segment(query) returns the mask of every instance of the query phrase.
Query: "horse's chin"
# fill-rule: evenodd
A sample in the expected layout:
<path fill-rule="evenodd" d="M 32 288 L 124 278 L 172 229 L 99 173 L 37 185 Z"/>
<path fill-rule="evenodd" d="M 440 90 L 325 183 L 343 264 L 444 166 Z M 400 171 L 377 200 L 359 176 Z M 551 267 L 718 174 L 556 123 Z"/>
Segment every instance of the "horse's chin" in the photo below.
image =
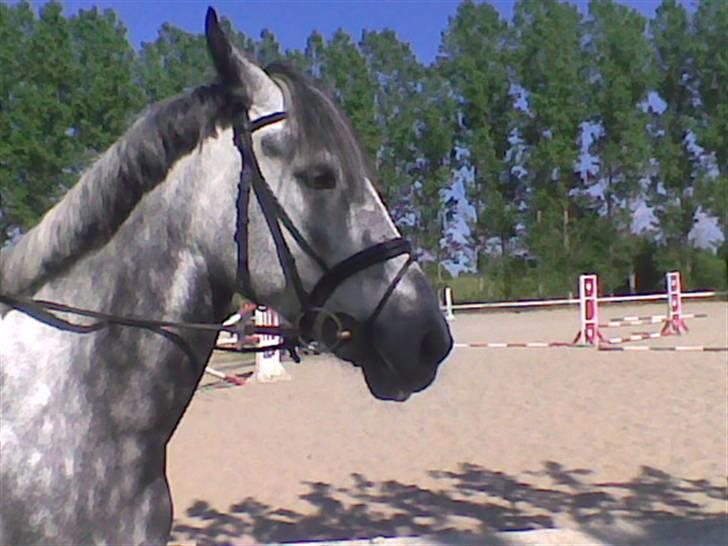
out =
<path fill-rule="evenodd" d="M 425 389 L 435 380 L 435 370 L 417 378 L 408 378 L 383 360 L 381 356 L 377 355 L 368 357 L 365 361 L 357 365 L 361 366 L 365 381 L 372 395 L 379 400 L 401 402 L 407 401 L 412 394 Z"/>

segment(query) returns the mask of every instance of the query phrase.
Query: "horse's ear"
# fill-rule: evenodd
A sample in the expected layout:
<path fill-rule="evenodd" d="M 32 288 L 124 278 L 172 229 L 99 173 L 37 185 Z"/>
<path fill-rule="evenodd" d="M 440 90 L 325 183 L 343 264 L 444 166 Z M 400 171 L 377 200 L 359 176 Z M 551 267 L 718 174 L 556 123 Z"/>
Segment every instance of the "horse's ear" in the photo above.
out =
<path fill-rule="evenodd" d="M 220 27 L 216 11 L 212 7 L 208 7 L 205 24 L 205 29 L 208 48 L 217 72 L 224 83 L 231 85 L 239 83 L 239 79 L 233 56 L 232 46 Z"/>
<path fill-rule="evenodd" d="M 223 84 L 227 86 L 235 95 L 243 95 L 248 103 L 266 103 L 271 97 L 280 92 L 275 84 L 260 67 L 246 58 L 229 40 L 220 26 L 216 12 L 210 6 L 207 11 L 205 26 L 207 45 L 217 72 Z"/>

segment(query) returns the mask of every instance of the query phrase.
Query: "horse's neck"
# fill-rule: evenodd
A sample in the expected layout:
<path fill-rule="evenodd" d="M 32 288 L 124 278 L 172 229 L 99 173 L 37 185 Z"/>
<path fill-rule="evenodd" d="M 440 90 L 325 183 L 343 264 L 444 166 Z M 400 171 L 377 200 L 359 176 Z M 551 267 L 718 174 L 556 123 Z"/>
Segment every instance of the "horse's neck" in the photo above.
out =
<path fill-rule="evenodd" d="M 191 239 L 191 218 L 187 210 L 167 210 L 174 206 L 167 202 L 168 193 L 160 189 L 147 197 L 106 245 L 85 256 L 59 277 L 50 282 L 37 294 L 44 299 L 55 298 L 72 305 L 86 307 L 106 313 L 177 321 L 184 320 L 206 321 L 219 319 L 219 298 L 209 278 L 206 260 Z M 185 202 L 181 195 L 179 203 Z"/>
<path fill-rule="evenodd" d="M 36 297 L 116 315 L 172 321 L 218 322 L 222 320 L 232 295 L 229 288 L 216 283 L 209 272 L 209 265 L 195 243 L 190 200 L 187 195 L 176 195 L 174 185 L 158 188 L 145 197 L 128 219 L 106 245 L 86 255 L 63 274 L 47 284 Z M 202 373 L 216 337 L 215 333 L 199 333 L 186 330 L 174 330 L 195 353 L 195 361 L 168 338 L 142 329 L 113 326 L 103 331 L 88 335 L 66 333 L 64 337 L 73 347 L 67 356 L 78 361 L 72 365 L 104 370 L 109 384 L 113 384 L 117 401 L 124 406 L 148 406 L 150 421 L 142 426 L 158 426 L 171 432 L 187 404 Z M 78 317 L 68 317 L 78 323 Z M 86 338 L 67 338 L 76 335 Z"/>

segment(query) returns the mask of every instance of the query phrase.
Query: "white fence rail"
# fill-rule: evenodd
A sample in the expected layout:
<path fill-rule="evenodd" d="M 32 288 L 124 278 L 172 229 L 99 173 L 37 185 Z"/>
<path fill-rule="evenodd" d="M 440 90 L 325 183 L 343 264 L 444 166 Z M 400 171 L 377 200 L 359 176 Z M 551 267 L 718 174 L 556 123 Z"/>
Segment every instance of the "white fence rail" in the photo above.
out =
<path fill-rule="evenodd" d="M 453 311 L 462 310 L 513 308 L 543 307 L 565 305 L 575 305 L 580 303 L 579 298 L 564 298 L 560 299 L 534 300 L 526 300 L 514 301 L 453 304 L 451 308 Z M 609 296 L 599 298 L 600 303 L 655 301 L 664 300 L 668 298 L 668 293 L 660 293 L 660 294 Z M 708 291 L 696 291 L 694 292 L 682 292 L 682 298 L 709 298 L 726 295 L 726 292 Z M 447 311 L 447 306 L 442 306 L 443 311 Z"/>

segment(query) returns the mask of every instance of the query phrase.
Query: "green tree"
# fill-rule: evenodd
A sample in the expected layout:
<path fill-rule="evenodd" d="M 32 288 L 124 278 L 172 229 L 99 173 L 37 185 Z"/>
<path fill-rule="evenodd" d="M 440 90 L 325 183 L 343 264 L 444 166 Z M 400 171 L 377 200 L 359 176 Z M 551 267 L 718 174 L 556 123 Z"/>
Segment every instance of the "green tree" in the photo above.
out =
<path fill-rule="evenodd" d="M 320 78 L 333 89 L 337 98 L 350 119 L 370 157 L 375 158 L 379 149 L 381 138 L 380 131 L 376 123 L 376 107 L 375 96 L 377 87 L 364 57 L 349 35 L 340 28 L 334 35 L 322 53 L 325 59 Z"/>
<path fill-rule="evenodd" d="M 467 187 L 468 199 L 475 209 L 475 221 L 469 226 L 476 254 L 476 267 L 480 273 L 485 273 L 487 268 L 486 244 L 490 238 L 496 237 L 500 245 L 501 266 L 506 295 L 511 295 L 511 261 L 519 207 L 518 179 L 509 172 L 507 155 L 510 147 L 509 138 L 512 128 L 513 99 L 510 92 L 511 84 L 509 73 L 510 48 L 508 26 L 492 5 L 478 4 L 468 0 L 460 5 L 455 16 L 451 18 L 440 47 L 439 73 L 451 83 L 460 114 L 460 127 L 456 137 L 458 144 L 464 151 L 461 155 L 463 167 L 472 172 L 472 183 Z"/>
<path fill-rule="evenodd" d="M 70 20 L 72 33 L 74 38 L 76 59 L 83 70 L 74 97 L 74 110 L 77 121 L 75 128 L 75 138 L 84 149 L 97 154 L 109 147 L 127 128 L 133 115 L 141 109 L 144 103 L 143 93 L 134 82 L 134 66 L 136 55 L 127 39 L 126 29 L 114 11 L 107 10 L 102 14 L 95 8 L 85 11 L 81 11 Z"/>
<path fill-rule="evenodd" d="M 323 69 L 325 62 L 325 54 L 326 42 L 322 34 L 316 31 L 315 31 L 308 37 L 304 53 L 307 60 L 309 68 L 309 74 L 316 79 L 323 79 Z"/>
<path fill-rule="evenodd" d="M 28 125 L 31 121 L 23 119 L 32 112 L 21 104 L 19 94 L 28 93 L 23 89 L 27 84 L 24 79 L 27 66 L 29 43 L 34 31 L 36 19 L 29 2 L 21 2 L 14 5 L 0 4 L 0 83 L 0 247 L 9 235 L 9 231 L 23 225 L 30 220 L 27 216 L 34 218 L 35 214 L 27 210 L 24 195 L 27 191 L 21 181 L 21 174 L 25 165 L 17 152 L 17 147 L 22 144 L 22 135 L 15 134 L 18 127 Z"/>
<path fill-rule="evenodd" d="M 62 16 L 62 4 L 50 1 L 40 9 L 38 20 L 34 20 L 28 3 L 21 3 L 8 11 L 3 7 L 4 24 L 18 25 L 15 31 L 16 46 L 22 45 L 22 51 L 18 50 L 20 63 L 10 63 L 9 68 L 14 71 L 15 83 L 5 81 L 2 130 L 4 135 L 0 160 L 10 165 L 2 177 L 3 208 L 9 212 L 3 222 L 24 229 L 32 226 L 63 191 L 69 187 L 75 178 L 74 167 L 78 164 L 79 148 L 74 137 L 76 120 L 73 108 L 75 92 L 79 84 L 79 67 L 74 56 L 73 41 L 68 21 Z"/>
<path fill-rule="evenodd" d="M 573 287 L 575 273 L 582 267 L 573 237 L 580 232 L 582 219 L 587 214 L 583 202 L 583 182 L 577 165 L 581 152 L 581 125 L 586 116 L 581 17 L 576 7 L 553 0 L 523 0 L 517 4 L 514 17 L 515 43 L 515 65 L 518 85 L 525 91 L 527 105 L 520 111 L 518 125 L 523 144 L 523 165 L 528 186 L 526 225 L 528 251 L 536 260 L 539 294 L 562 294 Z"/>
<path fill-rule="evenodd" d="M 260 35 L 260 39 L 256 45 L 256 59 L 261 66 L 265 66 L 271 63 L 282 61 L 284 57 L 280 50 L 280 46 L 274 34 L 269 29 L 264 29 Z"/>
<path fill-rule="evenodd" d="M 311 73 L 308 61 L 303 51 L 296 49 L 292 50 L 286 50 L 286 51 L 283 57 L 283 62 L 299 71 L 310 76 Z"/>
<path fill-rule="evenodd" d="M 444 257 L 441 240 L 444 236 L 446 204 L 443 191 L 451 185 L 452 173 L 450 158 L 453 147 L 454 106 L 449 87 L 439 72 L 433 69 L 426 70 L 417 60 L 409 45 L 402 42 L 392 30 L 379 32 L 364 32 L 361 43 L 361 50 L 365 57 L 371 74 L 376 83 L 376 119 L 382 138 L 377 157 L 377 163 L 381 179 L 380 184 L 384 197 L 394 209 L 402 229 L 412 238 L 418 248 L 430 256 L 441 276 L 441 263 Z"/>
<path fill-rule="evenodd" d="M 448 220 L 452 213 L 444 191 L 452 187 L 453 169 L 451 159 L 454 155 L 455 119 L 455 104 L 448 83 L 435 68 L 426 71 L 417 99 L 417 135 L 416 144 L 419 156 L 415 169 L 417 180 L 414 195 L 414 203 L 417 213 L 418 240 L 421 246 L 431 254 L 436 266 L 438 283 L 442 281 L 442 263 L 446 254 L 442 241 L 446 234 Z"/>
<path fill-rule="evenodd" d="M 702 188 L 701 203 L 705 208 L 717 217 L 723 232 L 723 242 L 722 251 L 726 267 L 728 271 L 728 59 L 726 55 L 728 48 L 728 3 L 722 0 L 700 0 L 694 16 L 694 47 L 698 90 L 700 99 L 701 113 L 696 129 L 699 142 L 711 159 L 702 174 L 704 183 Z"/>
<path fill-rule="evenodd" d="M 695 224 L 699 203 L 696 191 L 698 155 L 691 145 L 691 138 L 695 115 L 693 86 L 695 82 L 692 36 L 688 14 L 684 7 L 673 0 L 664 0 L 650 26 L 651 36 L 654 49 L 656 73 L 656 91 L 665 103 L 664 111 L 655 114 L 652 129 L 654 144 L 654 153 L 658 167 L 655 171 L 649 201 L 653 206 L 664 240 L 663 260 L 668 267 L 676 267 L 689 274 L 691 268 L 689 235 Z"/>
<path fill-rule="evenodd" d="M 148 103 L 152 103 L 180 93 L 185 90 L 211 81 L 215 75 L 211 64 L 204 36 L 188 33 L 168 23 L 164 23 L 155 42 L 142 44 L 137 67 L 137 77 L 145 92 Z"/>
<path fill-rule="evenodd" d="M 401 42 L 393 31 L 386 30 L 382 32 L 364 32 L 361 43 L 361 49 L 366 59 L 372 78 L 377 82 L 375 100 L 377 125 L 381 133 L 381 141 L 376 158 L 379 175 L 379 188 L 386 202 L 395 209 L 395 220 L 400 220 L 412 205 L 410 195 L 414 186 L 414 171 L 418 157 L 416 124 L 419 95 L 417 89 L 422 79 L 423 71 L 409 45 Z M 401 224 L 406 231 L 407 225 Z"/>
<path fill-rule="evenodd" d="M 647 128 L 649 118 L 644 108 L 653 80 L 652 76 L 651 49 L 646 34 L 646 19 L 632 9 L 610 0 L 592 0 L 589 5 L 589 14 L 585 29 L 588 37 L 586 50 L 589 66 L 586 76 L 589 82 L 589 121 L 598 128 L 589 147 L 589 152 L 597 158 L 596 167 L 588 176 L 588 184 L 593 192 L 599 194 L 600 214 L 605 212 L 607 222 L 602 222 L 610 237 L 611 242 L 599 268 L 608 290 L 624 284 L 626 278 L 632 273 L 639 244 L 632 231 L 633 211 L 642 195 L 642 181 L 649 174 L 650 144 Z"/>

